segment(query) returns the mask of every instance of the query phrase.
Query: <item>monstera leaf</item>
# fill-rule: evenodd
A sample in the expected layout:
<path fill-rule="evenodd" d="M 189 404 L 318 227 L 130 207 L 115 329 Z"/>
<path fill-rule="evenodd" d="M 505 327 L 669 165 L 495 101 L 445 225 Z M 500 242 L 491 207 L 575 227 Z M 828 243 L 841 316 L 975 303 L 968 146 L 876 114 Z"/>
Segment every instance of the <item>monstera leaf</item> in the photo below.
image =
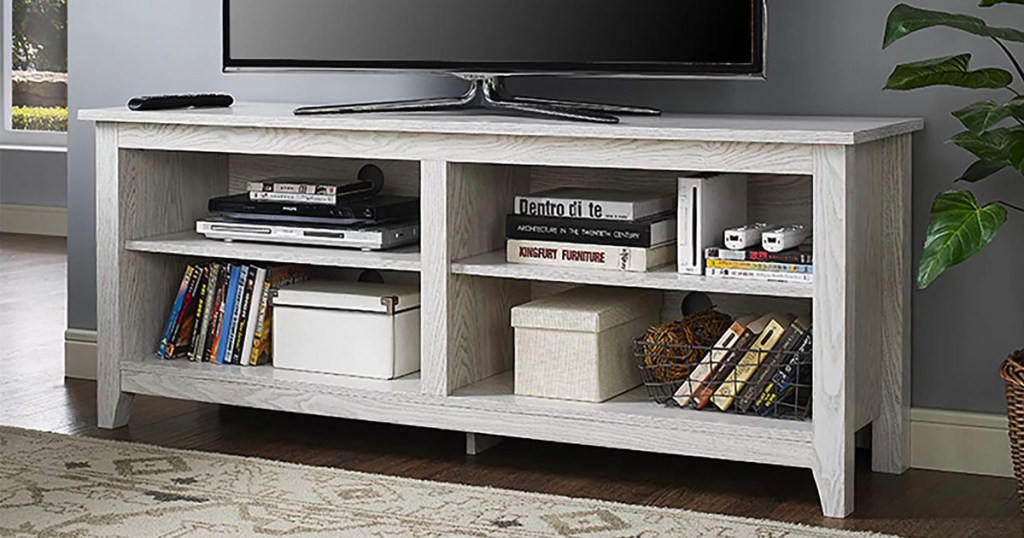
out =
<path fill-rule="evenodd" d="M 972 153 L 981 160 L 994 164 L 1002 164 L 1014 167 L 1019 171 L 1024 172 L 1024 127 L 1019 126 L 1012 128 L 1004 128 L 992 129 L 979 134 L 969 131 L 965 131 L 956 135 L 951 139 L 955 144 Z"/>
<path fill-rule="evenodd" d="M 915 32 L 932 27 L 941 26 L 953 28 L 984 37 L 995 37 L 1006 40 L 1024 43 L 1024 32 L 1012 28 L 998 27 L 990 27 L 983 19 L 967 15 L 922 9 L 903 4 L 899 4 L 891 11 L 887 21 L 883 42 L 883 48 L 887 48 L 893 43 Z"/>
<path fill-rule="evenodd" d="M 1007 107 L 991 100 L 985 100 L 973 104 L 952 113 L 969 131 L 976 134 L 980 134 L 995 126 L 1011 116 L 1011 110 Z"/>
<path fill-rule="evenodd" d="M 927 287 L 943 272 L 950 267 L 966 260 L 991 242 L 998 230 L 1006 220 L 1007 214 L 1004 208 L 995 204 L 979 207 L 972 193 L 965 191 L 947 191 L 937 196 L 932 205 L 926 235 L 924 249 L 918 266 L 917 285 L 922 289 Z"/>
<path fill-rule="evenodd" d="M 982 0 L 979 7 L 990 7 L 994 6 L 998 4 L 1013 4 L 1024 5 L 1024 0 Z"/>
<path fill-rule="evenodd" d="M 956 181 L 963 181 L 972 183 L 980 181 L 1004 169 L 1007 165 L 1003 163 L 996 163 L 982 160 L 978 160 L 969 167 Z"/>
<path fill-rule="evenodd" d="M 884 89 L 897 90 L 910 90 L 939 85 L 944 85 L 975 89 L 997 89 L 1009 86 L 1013 81 L 1012 75 L 1007 71 L 997 68 L 987 68 L 971 71 L 970 66 L 971 54 L 966 53 L 953 56 L 937 58 L 904 64 L 897 65 L 886 84 Z"/>

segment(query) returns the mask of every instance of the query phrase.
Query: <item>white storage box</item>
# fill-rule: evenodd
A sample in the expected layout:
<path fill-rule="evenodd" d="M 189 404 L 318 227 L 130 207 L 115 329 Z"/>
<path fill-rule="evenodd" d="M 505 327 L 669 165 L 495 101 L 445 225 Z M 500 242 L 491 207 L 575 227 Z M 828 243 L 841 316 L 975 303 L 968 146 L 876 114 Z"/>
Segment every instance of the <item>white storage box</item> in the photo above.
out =
<path fill-rule="evenodd" d="M 515 329 L 515 393 L 521 395 L 594 402 L 601 402 L 640 385 L 640 374 L 632 355 L 632 340 L 642 335 L 647 328 L 659 322 L 662 299 L 660 292 L 647 290 L 589 287 L 579 287 L 559 294 L 514 307 L 511 314 L 512 324 Z"/>
<path fill-rule="evenodd" d="M 273 366 L 281 368 L 385 379 L 400 377 L 420 369 L 420 295 L 417 287 L 355 282 L 314 280 L 295 284 L 279 290 L 273 301 Z"/>

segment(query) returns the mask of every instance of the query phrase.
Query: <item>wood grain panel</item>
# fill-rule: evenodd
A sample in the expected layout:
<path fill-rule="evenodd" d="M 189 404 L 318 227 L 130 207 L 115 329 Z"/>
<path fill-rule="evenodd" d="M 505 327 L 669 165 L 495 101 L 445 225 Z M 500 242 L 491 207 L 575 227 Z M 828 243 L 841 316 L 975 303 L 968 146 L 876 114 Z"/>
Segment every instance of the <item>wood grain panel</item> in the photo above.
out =
<path fill-rule="evenodd" d="M 855 271 L 847 270 L 857 254 L 850 249 L 855 243 L 856 231 L 851 218 L 854 169 L 852 150 L 841 146 L 815 148 L 814 199 L 814 252 L 815 272 L 813 306 L 813 353 L 812 400 L 813 440 L 815 456 L 814 473 L 824 514 L 830 517 L 844 517 L 854 510 L 854 387 L 855 327 Z"/>
<path fill-rule="evenodd" d="M 215 152 L 237 154 L 266 154 L 363 159 L 409 159 L 512 164 L 629 168 L 657 170 L 728 171 L 752 173 L 807 174 L 811 171 L 810 147 L 801 145 L 734 142 L 706 142 L 618 139 L 584 139 L 564 137 L 543 137 L 354 131 L 345 133 L 311 129 L 196 127 L 184 125 L 125 124 L 122 128 L 120 143 L 124 148 Z"/>
<path fill-rule="evenodd" d="M 248 181 L 257 181 L 277 177 L 310 177 L 330 179 L 340 183 L 355 181 L 360 168 L 367 164 L 373 164 L 381 168 L 385 176 L 385 193 L 402 196 L 420 196 L 420 165 L 418 161 L 350 159 L 339 159 L 269 155 L 249 155 L 231 154 L 229 158 L 229 192 L 233 193 L 246 192 Z"/>
<path fill-rule="evenodd" d="M 904 473 L 910 464 L 911 346 L 911 292 L 913 285 L 911 250 L 911 185 L 912 141 L 909 134 L 878 143 L 883 146 L 881 213 L 882 218 L 881 259 L 882 280 L 878 293 L 881 301 L 881 333 L 879 417 L 872 425 L 872 469 L 879 472 Z"/>
<path fill-rule="evenodd" d="M 188 126 L 222 126 L 383 132 L 530 136 L 535 137 L 570 137 L 588 139 L 675 140 L 690 141 L 746 142 L 821 145 L 843 145 L 858 144 L 920 130 L 923 126 L 923 120 L 912 118 L 804 117 L 794 116 L 695 115 L 667 114 L 655 117 L 625 116 L 620 123 L 611 125 L 580 122 L 556 121 L 521 116 L 453 113 L 404 113 L 320 116 L 295 116 L 292 111 L 296 105 L 273 103 L 239 103 L 228 109 L 200 109 L 144 112 L 127 110 L 123 107 L 79 111 L 80 119 L 126 123 L 169 124 Z"/>

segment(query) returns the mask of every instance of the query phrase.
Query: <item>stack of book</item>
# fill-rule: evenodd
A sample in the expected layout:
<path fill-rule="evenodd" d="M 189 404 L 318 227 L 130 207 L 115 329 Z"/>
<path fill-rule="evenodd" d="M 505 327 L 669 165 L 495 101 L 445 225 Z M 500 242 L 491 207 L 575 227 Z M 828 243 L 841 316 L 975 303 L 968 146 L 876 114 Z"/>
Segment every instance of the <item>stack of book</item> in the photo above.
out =
<path fill-rule="evenodd" d="M 636 272 L 644 272 L 675 261 L 677 228 L 674 195 L 653 193 L 591 189 L 560 188 L 524 196 L 516 196 L 513 214 L 507 215 L 507 262 L 562 267 L 602 269 Z"/>
<path fill-rule="evenodd" d="M 722 411 L 732 411 L 745 414 L 806 417 L 809 410 L 810 395 L 812 339 L 810 318 L 781 313 L 771 313 L 761 316 L 749 316 L 737 318 L 698 364 L 676 392 L 674 398 L 680 406 L 692 406 L 700 410 L 710 405 Z"/>
<path fill-rule="evenodd" d="M 713 247 L 705 250 L 705 274 L 710 277 L 725 277 L 752 280 L 807 283 L 813 281 L 813 269 L 812 244 L 808 242 L 797 247 L 777 252 L 769 252 L 758 246 L 741 250 L 732 250 L 722 247 Z"/>
<path fill-rule="evenodd" d="M 211 262 L 187 265 L 156 352 L 160 359 L 188 358 L 193 361 L 254 366 L 270 362 L 271 298 L 272 290 L 309 277 L 304 268 L 289 265 L 273 266 Z"/>

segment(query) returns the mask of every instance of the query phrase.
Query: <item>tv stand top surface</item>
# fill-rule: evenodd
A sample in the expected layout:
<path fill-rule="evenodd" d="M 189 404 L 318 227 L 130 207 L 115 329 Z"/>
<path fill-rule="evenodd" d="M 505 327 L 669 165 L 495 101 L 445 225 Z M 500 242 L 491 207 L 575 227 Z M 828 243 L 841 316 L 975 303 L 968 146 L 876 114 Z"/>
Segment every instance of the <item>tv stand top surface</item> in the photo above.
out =
<path fill-rule="evenodd" d="M 917 131 L 923 129 L 923 120 L 917 118 L 828 117 L 665 114 L 659 117 L 623 117 L 621 123 L 614 125 L 593 124 L 497 115 L 474 112 L 391 113 L 353 114 L 333 116 L 295 116 L 292 112 L 296 104 L 242 102 L 229 108 L 152 111 L 132 111 L 124 107 L 81 110 L 78 119 L 100 122 L 239 127 L 486 135 L 692 141 L 807 144 L 822 145 L 854 145 Z"/>

